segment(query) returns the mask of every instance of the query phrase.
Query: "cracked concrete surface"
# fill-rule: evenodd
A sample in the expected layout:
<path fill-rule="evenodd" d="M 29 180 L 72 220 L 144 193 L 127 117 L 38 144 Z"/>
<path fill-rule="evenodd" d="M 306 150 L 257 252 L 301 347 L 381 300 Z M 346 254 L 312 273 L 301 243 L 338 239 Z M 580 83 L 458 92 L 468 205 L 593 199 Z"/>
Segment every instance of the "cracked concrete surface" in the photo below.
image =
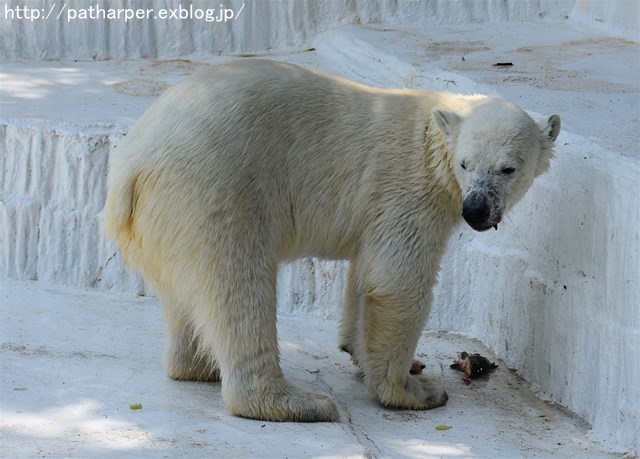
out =
<path fill-rule="evenodd" d="M 494 356 L 477 341 L 450 334 L 425 331 L 416 354 L 426 362 L 425 374 L 440 378 L 451 396 L 446 407 L 422 412 L 384 409 L 369 395 L 348 355 L 337 350 L 337 324 L 333 321 L 300 316 L 279 316 L 279 329 L 283 368 L 288 377 L 301 388 L 329 395 L 337 402 L 342 417 L 339 423 L 302 424 L 255 421 L 231 416 L 223 405 L 219 384 L 178 382 L 168 379 L 162 367 L 163 324 L 161 311 L 155 298 L 72 289 L 35 283 L 3 280 L 0 286 L 0 336 L 1 388 L 0 441 L 4 457 L 363 457 L 451 458 L 456 457 L 614 457 L 619 456 L 589 438 L 588 426 L 566 412 L 537 398 L 503 363 L 490 377 L 465 384 L 461 375 L 448 367 L 459 351 L 479 352 L 495 360 Z M 435 430 L 438 425 L 452 426 L 448 431 Z M 141 410 L 129 409 L 135 402 L 143 405 Z"/>

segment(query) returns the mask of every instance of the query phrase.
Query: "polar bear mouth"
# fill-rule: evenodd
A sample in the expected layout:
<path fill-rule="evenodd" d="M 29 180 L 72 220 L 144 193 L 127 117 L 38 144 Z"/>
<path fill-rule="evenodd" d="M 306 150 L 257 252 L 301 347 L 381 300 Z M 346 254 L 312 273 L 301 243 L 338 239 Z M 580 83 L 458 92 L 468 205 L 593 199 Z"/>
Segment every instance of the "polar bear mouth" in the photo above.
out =
<path fill-rule="evenodd" d="M 474 229 L 476 231 L 481 232 L 491 229 L 489 228 L 494 228 L 496 231 L 498 228 L 498 223 L 492 223 L 494 224 L 489 223 L 477 224 L 473 223 L 468 223 L 470 227 Z"/>

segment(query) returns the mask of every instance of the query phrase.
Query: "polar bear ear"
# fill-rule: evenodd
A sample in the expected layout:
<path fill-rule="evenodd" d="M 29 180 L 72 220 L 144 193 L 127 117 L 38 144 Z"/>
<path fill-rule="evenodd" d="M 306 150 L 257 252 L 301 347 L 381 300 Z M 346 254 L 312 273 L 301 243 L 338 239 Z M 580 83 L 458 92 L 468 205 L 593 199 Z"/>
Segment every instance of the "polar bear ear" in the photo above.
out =
<path fill-rule="evenodd" d="M 559 134 L 561 125 L 561 121 L 559 115 L 553 115 L 546 119 L 542 119 L 537 123 L 541 131 L 543 140 L 540 156 L 537 163 L 535 173 L 536 177 L 547 171 L 550 165 L 550 161 L 553 157 L 553 143 L 557 138 Z"/>
<path fill-rule="evenodd" d="M 560 132 L 561 124 L 561 118 L 557 115 L 553 115 L 546 119 L 542 119 L 537 123 L 543 135 L 543 139 L 553 142 L 556 140 Z"/>
<path fill-rule="evenodd" d="M 458 127 L 461 121 L 461 119 L 457 114 L 453 112 L 436 109 L 433 111 L 432 116 L 434 121 L 438 127 L 446 137 L 450 140 L 452 140 L 458 130 Z"/>

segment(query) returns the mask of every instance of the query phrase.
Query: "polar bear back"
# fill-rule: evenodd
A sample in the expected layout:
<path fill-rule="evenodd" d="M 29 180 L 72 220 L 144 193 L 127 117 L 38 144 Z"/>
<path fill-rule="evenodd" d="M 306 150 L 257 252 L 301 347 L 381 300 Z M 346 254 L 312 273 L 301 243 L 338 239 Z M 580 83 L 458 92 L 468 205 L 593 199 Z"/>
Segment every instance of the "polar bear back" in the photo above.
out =
<path fill-rule="evenodd" d="M 399 181 L 406 182 L 424 167 L 424 141 L 430 110 L 435 105 L 436 93 L 372 88 L 339 78 L 288 64 L 253 59 L 215 66 L 192 76 L 169 90 L 141 117 L 111 160 L 112 176 L 137 183 L 137 204 L 143 204 L 149 222 L 168 228 L 174 221 L 162 221 L 163 206 L 181 196 L 182 217 L 172 214 L 172 218 L 184 218 L 195 222 L 205 217 L 189 213 L 189 203 L 184 196 L 198 202 L 193 212 L 209 209 L 209 215 L 238 214 L 241 209 L 249 217 L 264 220 L 265 238 L 278 245 L 279 258 L 290 259 L 306 255 L 318 255 L 330 258 L 350 258 L 362 229 L 377 211 L 373 202 L 386 194 L 392 199 Z M 122 231 L 115 224 L 112 233 Z M 129 234 L 123 238 L 135 239 L 135 235 Z"/>

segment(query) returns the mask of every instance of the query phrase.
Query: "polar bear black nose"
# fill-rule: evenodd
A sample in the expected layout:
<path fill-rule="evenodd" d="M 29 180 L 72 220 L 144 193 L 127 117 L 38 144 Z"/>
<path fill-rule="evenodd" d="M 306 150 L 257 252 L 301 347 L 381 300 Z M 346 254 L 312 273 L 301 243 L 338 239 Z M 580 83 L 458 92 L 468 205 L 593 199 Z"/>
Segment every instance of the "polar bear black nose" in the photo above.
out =
<path fill-rule="evenodd" d="M 490 216 L 490 210 L 487 198 L 481 195 L 475 194 L 464 198 L 462 216 L 467 222 L 473 226 L 475 224 L 482 224 L 487 222 Z"/>

